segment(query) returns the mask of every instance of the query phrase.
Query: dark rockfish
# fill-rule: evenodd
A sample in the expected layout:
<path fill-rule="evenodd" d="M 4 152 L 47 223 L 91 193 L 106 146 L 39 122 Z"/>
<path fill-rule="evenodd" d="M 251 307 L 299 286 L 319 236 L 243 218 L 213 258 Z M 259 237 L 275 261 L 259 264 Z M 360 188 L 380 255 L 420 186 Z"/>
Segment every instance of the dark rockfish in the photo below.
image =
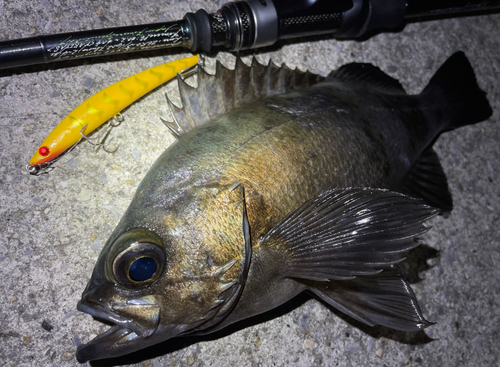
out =
<path fill-rule="evenodd" d="M 426 231 L 423 222 L 441 210 L 450 211 L 452 204 L 444 173 L 431 145 L 441 132 L 487 119 L 492 113 L 484 92 L 479 89 L 472 69 L 463 53 L 456 53 L 438 71 L 420 95 L 408 96 L 398 82 L 370 64 L 348 64 L 323 79 L 311 74 L 255 63 L 249 68 L 238 60 L 235 73 L 218 65 L 216 76 L 210 76 L 200 69 L 197 89 L 180 82 L 184 111 L 169 103 L 177 121 L 169 127 L 179 138 L 156 162 L 140 185 L 130 206 L 103 249 L 77 309 L 113 324 L 109 330 L 78 349 L 77 357 L 80 362 L 123 355 L 176 336 L 209 333 L 235 322 L 274 308 L 306 290 L 355 319 L 370 325 L 382 325 L 401 330 L 420 330 L 431 324 L 423 318 L 414 294 L 398 268 L 402 253 L 416 246 L 415 238 Z"/>

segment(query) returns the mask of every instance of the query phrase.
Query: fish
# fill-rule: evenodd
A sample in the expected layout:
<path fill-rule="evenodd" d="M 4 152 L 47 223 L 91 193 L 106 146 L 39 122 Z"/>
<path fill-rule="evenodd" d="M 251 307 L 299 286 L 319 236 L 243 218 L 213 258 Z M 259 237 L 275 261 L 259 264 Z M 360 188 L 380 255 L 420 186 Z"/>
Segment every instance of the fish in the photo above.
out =
<path fill-rule="evenodd" d="M 463 52 L 454 53 L 438 70 L 419 95 L 408 95 L 399 82 L 371 64 L 352 63 L 343 66 L 324 77 L 272 64 L 262 65 L 254 59 L 250 67 L 238 59 L 233 72 L 217 62 L 215 76 L 200 68 L 196 89 L 179 78 L 182 108 L 166 99 L 175 120 L 167 123 L 178 140 L 163 152 L 140 184 L 129 207 L 101 251 L 77 309 L 113 326 L 76 350 L 79 362 L 121 356 L 175 337 L 210 334 L 236 322 L 278 307 L 306 290 L 352 318 L 370 326 L 380 325 L 398 330 L 419 331 L 433 324 L 423 316 L 416 297 L 399 266 L 406 252 L 418 246 L 417 238 L 430 229 L 423 224 L 433 216 L 451 211 L 453 203 L 444 171 L 432 146 L 441 133 L 490 118 L 492 111 L 484 91 L 478 86 L 473 69 Z"/>

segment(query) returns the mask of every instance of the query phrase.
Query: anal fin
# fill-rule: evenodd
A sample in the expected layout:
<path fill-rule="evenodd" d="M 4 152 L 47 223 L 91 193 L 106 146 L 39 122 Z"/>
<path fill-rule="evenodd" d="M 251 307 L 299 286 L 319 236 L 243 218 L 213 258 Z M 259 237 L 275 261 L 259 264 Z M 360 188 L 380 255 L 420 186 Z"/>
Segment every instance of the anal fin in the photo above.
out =
<path fill-rule="evenodd" d="M 453 206 L 452 197 L 448 187 L 447 179 L 437 155 L 432 147 L 428 147 L 414 164 L 404 179 L 401 188 L 401 192 L 414 197 L 422 198 L 429 205 L 433 207 L 438 208 L 445 214 L 450 212 Z"/>
<path fill-rule="evenodd" d="M 315 295 L 325 302 L 353 318 L 370 326 L 380 325 L 403 331 L 419 331 L 433 324 L 424 318 L 421 311 L 414 293 L 408 283 L 403 277 L 397 265 L 393 265 L 379 274 L 366 277 L 358 277 L 352 280 L 325 282 L 304 282 Z"/>

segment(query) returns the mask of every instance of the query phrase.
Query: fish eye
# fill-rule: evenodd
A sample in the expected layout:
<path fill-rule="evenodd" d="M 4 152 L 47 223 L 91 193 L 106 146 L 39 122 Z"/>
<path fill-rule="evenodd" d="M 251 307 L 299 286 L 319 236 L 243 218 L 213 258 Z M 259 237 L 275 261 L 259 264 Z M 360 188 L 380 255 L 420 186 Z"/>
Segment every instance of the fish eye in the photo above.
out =
<path fill-rule="evenodd" d="M 113 265 L 113 273 L 116 280 L 122 285 L 128 288 L 140 288 L 152 284 L 161 274 L 165 266 L 166 259 L 165 254 L 162 248 L 156 244 L 144 242 L 137 242 L 132 244 L 116 256 Z"/>
<path fill-rule="evenodd" d="M 157 270 L 158 266 L 155 259 L 151 257 L 141 257 L 133 262 L 130 266 L 128 270 L 129 276 L 133 281 L 145 281 L 153 277 Z"/>

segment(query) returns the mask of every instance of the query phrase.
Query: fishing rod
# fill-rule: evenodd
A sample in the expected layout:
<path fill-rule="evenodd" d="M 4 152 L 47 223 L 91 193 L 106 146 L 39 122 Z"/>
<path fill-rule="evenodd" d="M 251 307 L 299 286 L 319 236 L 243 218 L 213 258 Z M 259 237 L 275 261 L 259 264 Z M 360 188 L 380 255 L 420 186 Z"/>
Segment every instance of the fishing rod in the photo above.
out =
<path fill-rule="evenodd" d="M 500 11 L 500 0 L 246 0 L 225 3 L 217 12 L 210 14 L 201 9 L 194 13 L 187 13 L 183 19 L 177 21 L 41 36 L 0 42 L 0 69 L 100 56 L 175 47 L 183 47 L 195 52 L 208 52 L 217 47 L 232 51 L 258 48 L 272 45 L 279 40 L 308 36 L 329 34 L 338 39 L 358 39 L 382 32 L 400 30 L 408 22 L 468 15 L 491 13 Z"/>

